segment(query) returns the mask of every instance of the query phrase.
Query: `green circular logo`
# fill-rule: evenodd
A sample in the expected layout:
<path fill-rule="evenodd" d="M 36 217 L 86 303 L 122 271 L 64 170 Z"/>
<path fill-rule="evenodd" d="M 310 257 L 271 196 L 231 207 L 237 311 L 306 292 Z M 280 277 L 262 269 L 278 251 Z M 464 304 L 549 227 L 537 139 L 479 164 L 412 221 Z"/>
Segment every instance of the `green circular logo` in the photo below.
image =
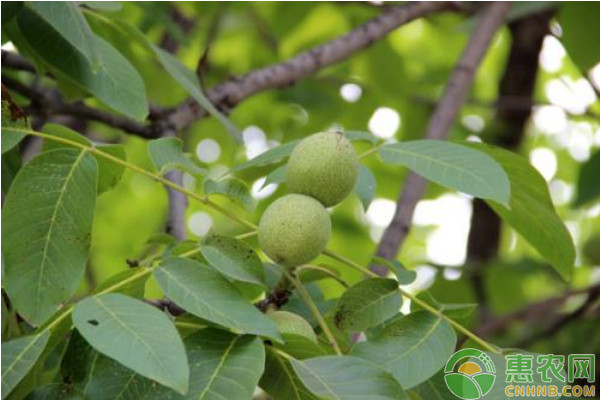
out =
<path fill-rule="evenodd" d="M 459 351 L 453 354 L 448 361 L 445 367 L 445 381 L 448 388 L 453 394 L 462 399 L 469 400 L 478 399 L 489 393 L 493 386 L 496 376 L 496 372 L 495 367 L 490 357 L 482 351 L 475 349 L 467 348 Z"/>

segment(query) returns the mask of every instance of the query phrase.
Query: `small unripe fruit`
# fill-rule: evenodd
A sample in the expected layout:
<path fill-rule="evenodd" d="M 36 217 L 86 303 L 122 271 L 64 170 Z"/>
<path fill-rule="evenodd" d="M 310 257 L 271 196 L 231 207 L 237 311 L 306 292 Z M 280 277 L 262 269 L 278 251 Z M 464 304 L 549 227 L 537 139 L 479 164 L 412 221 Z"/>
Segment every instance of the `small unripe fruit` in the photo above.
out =
<path fill-rule="evenodd" d="M 310 324 L 305 319 L 298 315 L 287 311 L 273 311 L 268 313 L 268 315 L 275 323 L 280 332 L 285 337 L 287 335 L 296 335 L 304 337 L 316 343 L 317 341 L 317 337 Z"/>
<path fill-rule="evenodd" d="M 290 192 L 303 194 L 316 198 L 326 207 L 330 207 L 340 202 L 352 191 L 355 185 L 359 169 L 359 162 L 355 149 L 342 133 L 329 131 L 314 134 L 302 140 L 293 151 L 289 159 L 286 170 L 286 182 Z"/>
<path fill-rule="evenodd" d="M 260 221 L 258 231 L 259 242 L 262 249 L 274 262 L 287 267 L 294 267 L 309 262 L 317 256 L 325 249 L 331 233 L 331 223 L 329 214 L 322 204 L 310 197 L 298 194 L 289 194 L 274 201 L 265 211 Z"/>

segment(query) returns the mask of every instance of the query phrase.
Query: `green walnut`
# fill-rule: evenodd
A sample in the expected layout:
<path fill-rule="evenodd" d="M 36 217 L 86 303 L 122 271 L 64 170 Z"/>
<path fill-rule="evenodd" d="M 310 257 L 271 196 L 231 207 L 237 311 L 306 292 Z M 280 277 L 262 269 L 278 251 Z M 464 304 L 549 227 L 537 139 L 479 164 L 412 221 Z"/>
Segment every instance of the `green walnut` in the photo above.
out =
<path fill-rule="evenodd" d="M 265 211 L 260 221 L 258 231 L 259 242 L 262 249 L 274 262 L 289 268 L 304 264 L 312 260 L 325 249 L 331 233 L 331 223 L 329 214 L 322 204 L 310 197 L 298 194 L 289 194 L 274 201 Z"/>
<path fill-rule="evenodd" d="M 295 335 L 304 337 L 316 343 L 317 341 L 317 336 L 309 323 L 305 319 L 298 315 L 287 311 L 273 311 L 268 313 L 268 315 L 275 323 L 280 332 L 284 337 L 288 335 Z"/>
<path fill-rule="evenodd" d="M 314 134 L 302 140 L 293 151 L 289 159 L 286 170 L 286 183 L 291 192 L 311 196 L 318 200 L 326 207 L 330 207 L 342 201 L 354 189 L 359 169 L 359 161 L 354 148 L 341 132 L 328 131 Z"/>

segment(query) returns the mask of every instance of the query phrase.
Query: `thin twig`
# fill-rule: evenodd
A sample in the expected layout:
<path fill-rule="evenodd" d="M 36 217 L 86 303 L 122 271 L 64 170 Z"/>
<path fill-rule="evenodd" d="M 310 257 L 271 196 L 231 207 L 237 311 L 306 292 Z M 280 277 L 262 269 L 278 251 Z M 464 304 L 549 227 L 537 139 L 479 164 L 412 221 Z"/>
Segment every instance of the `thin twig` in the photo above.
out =
<path fill-rule="evenodd" d="M 466 99 L 476 71 L 488 48 L 494 36 L 503 23 L 510 6 L 507 2 L 494 2 L 482 10 L 481 16 L 458 63 L 453 72 L 446 87 L 442 98 L 430 120 L 424 135 L 426 139 L 444 140 L 453 124 L 460 109 Z M 416 205 L 423 196 L 428 182 L 422 177 L 411 171 L 406 178 L 402 190 L 400 190 L 395 213 L 391 222 L 386 229 L 377 249 L 376 255 L 388 259 L 395 258 L 409 231 Z M 379 274 L 387 274 L 387 269 L 379 265 L 371 265 L 371 270 Z"/>
<path fill-rule="evenodd" d="M 68 139 L 44 133 L 26 129 L 15 128 L 11 128 L 11 132 L 35 136 L 58 142 L 90 152 L 133 171 L 146 176 L 164 185 L 180 192 L 191 198 L 197 200 L 208 207 L 222 214 L 230 219 L 250 228 L 256 231 L 257 227 L 254 223 L 238 216 L 210 200 L 207 195 L 199 195 L 184 188 L 168 180 L 162 176 L 146 170 L 136 165 L 109 154 L 95 147 L 91 147 Z"/>
<path fill-rule="evenodd" d="M 294 277 L 288 272 L 284 269 L 283 273 L 288 280 L 295 286 L 300 296 L 309 308 L 316 319 L 323 332 L 329 341 L 335 352 L 339 355 L 343 354 L 335 338 L 313 300 L 308 292 L 300 281 Z"/>

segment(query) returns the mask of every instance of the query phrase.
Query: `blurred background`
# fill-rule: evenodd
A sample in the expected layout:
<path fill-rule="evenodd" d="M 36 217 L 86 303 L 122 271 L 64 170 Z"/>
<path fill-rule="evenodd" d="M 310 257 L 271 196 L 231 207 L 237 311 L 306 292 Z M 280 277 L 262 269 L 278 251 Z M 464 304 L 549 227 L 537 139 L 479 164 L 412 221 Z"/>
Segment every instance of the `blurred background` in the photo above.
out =
<path fill-rule="evenodd" d="M 600 204 L 598 196 L 600 183 L 600 92 L 599 3 L 520 3 L 511 10 L 508 24 L 497 35 L 477 74 L 469 97 L 450 136 L 451 140 L 481 141 L 506 147 L 528 159 L 547 181 L 555 208 L 567 227 L 578 251 L 573 282 L 565 283 L 525 240 L 503 223 L 481 202 L 431 183 L 424 198 L 418 204 L 409 236 L 397 259 L 419 275 L 410 291 L 428 289 L 441 302 L 479 303 L 478 309 L 464 319 L 482 335 L 505 347 L 522 347 L 542 353 L 600 353 L 598 301 L 589 301 L 588 288 L 600 282 Z M 206 117 L 179 134 L 186 150 L 215 177 L 277 145 L 332 127 L 369 132 L 387 142 L 419 139 L 475 24 L 468 13 L 448 12 L 410 22 L 356 55 L 284 89 L 266 91 L 247 99 L 231 111 L 231 119 L 243 131 L 243 146 L 237 145 L 217 120 Z M 135 25 L 151 39 L 198 73 L 206 89 L 231 77 L 284 59 L 341 35 L 382 12 L 387 5 L 374 2 L 282 2 L 216 3 L 212 2 L 140 3 L 123 2 L 112 14 Z M 126 260 L 141 258 L 159 242 L 166 222 L 167 194 L 163 187 L 144 177 L 126 172 L 123 181 L 98 199 L 91 256 L 83 291 L 94 287 L 112 275 L 127 268 Z M 332 210 L 334 231 L 329 247 L 367 266 L 386 227 L 391 222 L 406 169 L 384 165 L 375 155 L 361 160 L 375 174 L 377 184 L 375 197 L 366 212 L 355 194 Z M 166 107 L 178 105 L 188 96 L 140 46 L 124 40 L 91 19 L 92 28 L 112 43 L 143 75 L 150 104 Z M 37 128 L 50 121 L 68 124 L 98 142 L 124 142 L 130 162 L 152 169 L 145 140 L 101 124 L 52 115 L 34 115 Z M 262 185 L 274 166 L 244 170 L 238 177 L 247 182 L 259 207 L 251 214 L 223 197 L 218 203 L 256 223 L 267 204 L 286 192 L 285 185 Z M 211 231 L 234 235 L 244 230 L 191 200 L 186 214 L 188 238 L 199 241 Z M 3 66 L 2 75 L 41 85 L 52 86 L 55 82 Z M 327 279 L 310 289 L 324 300 L 338 298 L 341 288 Z M 183 176 L 186 188 L 201 191 L 201 184 L 190 175 Z M 339 266 L 345 279 L 356 283 L 360 275 Z M 34 154 L 39 143 L 29 139 L 25 154 Z M 151 281 L 147 290 L 150 297 L 161 295 Z M 580 174 L 583 165 L 594 164 L 593 174 Z M 356 142 L 358 152 L 368 150 L 369 144 Z M 2 44 L 3 51 L 15 51 L 10 42 Z M 87 103 L 102 108 L 94 99 Z"/>

